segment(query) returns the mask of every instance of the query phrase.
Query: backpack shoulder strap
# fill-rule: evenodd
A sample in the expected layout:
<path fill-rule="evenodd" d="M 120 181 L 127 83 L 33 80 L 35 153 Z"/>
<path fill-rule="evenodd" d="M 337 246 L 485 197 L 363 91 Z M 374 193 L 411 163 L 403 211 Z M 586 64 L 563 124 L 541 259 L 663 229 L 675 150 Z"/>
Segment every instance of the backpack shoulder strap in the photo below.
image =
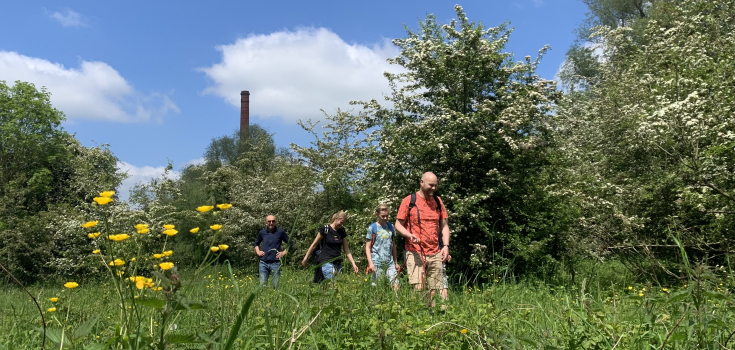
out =
<path fill-rule="evenodd" d="M 441 212 L 443 210 L 441 210 L 443 206 L 439 198 L 435 193 L 433 196 L 433 197 L 437 205 L 437 211 Z"/>
<path fill-rule="evenodd" d="M 419 209 L 416 206 L 416 192 L 412 192 L 410 202 L 408 208 L 408 214 L 410 217 L 410 212 L 412 208 L 416 207 L 417 217 L 417 221 L 419 225 L 421 224 L 420 213 Z"/>

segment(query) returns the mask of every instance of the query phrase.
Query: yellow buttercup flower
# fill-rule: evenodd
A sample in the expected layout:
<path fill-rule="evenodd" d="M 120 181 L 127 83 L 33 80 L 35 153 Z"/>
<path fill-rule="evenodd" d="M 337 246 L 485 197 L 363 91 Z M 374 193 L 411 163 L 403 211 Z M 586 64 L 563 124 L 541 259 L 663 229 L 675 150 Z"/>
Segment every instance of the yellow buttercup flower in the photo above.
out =
<path fill-rule="evenodd" d="M 136 258 L 134 257 L 133 258 L 132 257 L 130 261 L 132 262 L 135 262 L 136 260 Z"/>
<path fill-rule="evenodd" d="M 120 266 L 125 265 L 125 261 L 121 259 L 115 259 L 115 260 L 110 262 L 109 265 L 112 266 Z"/>
<path fill-rule="evenodd" d="M 196 210 L 200 212 L 207 212 L 213 209 L 215 207 L 213 206 L 201 206 L 196 208 Z"/>
<path fill-rule="evenodd" d="M 169 224 L 165 224 L 162 226 L 166 229 L 174 229 L 175 227 L 175 225 Z"/>
<path fill-rule="evenodd" d="M 118 234 L 116 235 L 109 235 L 108 238 L 109 239 L 113 241 L 119 242 L 127 239 L 131 237 L 127 234 Z"/>
<path fill-rule="evenodd" d="M 161 233 L 168 235 L 168 236 L 172 236 L 178 233 L 179 232 L 173 229 L 168 229 L 166 230 L 165 230 Z"/>
<path fill-rule="evenodd" d="M 171 250 L 167 250 L 169 251 L 165 251 L 164 250 L 163 255 L 167 257 L 172 255 L 173 253 L 173 251 Z"/>
<path fill-rule="evenodd" d="M 94 233 L 90 233 L 89 232 L 88 237 L 94 239 L 98 237 L 101 233 L 102 232 L 98 232 Z"/>
<path fill-rule="evenodd" d="M 157 259 L 160 259 L 165 255 L 161 254 L 153 254 L 153 257 Z"/>
<path fill-rule="evenodd" d="M 146 229 L 150 226 L 147 224 L 137 224 L 133 227 L 137 230 L 141 230 Z"/>
<path fill-rule="evenodd" d="M 75 288 L 79 286 L 78 283 L 74 282 L 68 282 L 64 284 L 64 287 L 71 289 Z"/>
<path fill-rule="evenodd" d="M 85 228 L 89 228 L 93 227 L 97 225 L 99 221 L 91 221 L 83 224 L 81 226 Z"/>
<path fill-rule="evenodd" d="M 197 227 L 192 229 L 189 231 L 192 233 L 197 233 L 199 231 L 199 227 Z"/>
<path fill-rule="evenodd" d="M 94 254 L 99 254 L 101 251 L 98 249 L 94 250 L 91 252 Z"/>
<path fill-rule="evenodd" d="M 232 207 L 232 204 L 222 203 L 224 204 L 218 204 L 217 207 L 222 210 L 228 209 Z"/>
<path fill-rule="evenodd" d="M 52 297 L 48 299 L 50 300 L 50 301 L 54 303 L 58 301 L 60 299 L 57 297 Z"/>
<path fill-rule="evenodd" d="M 116 275 L 119 277 L 125 274 L 125 271 L 116 271 Z"/>
<path fill-rule="evenodd" d="M 222 245 L 218 245 L 219 249 L 222 250 L 226 250 L 230 247 L 229 246 L 225 244 L 220 244 Z"/>
<path fill-rule="evenodd" d="M 159 291 L 163 288 L 161 287 L 152 287 L 151 289 L 154 291 Z"/>
<path fill-rule="evenodd" d="M 47 310 L 47 311 L 51 313 L 56 311 L 57 310 L 56 307 L 52 307 Z"/>
<path fill-rule="evenodd" d="M 460 332 L 460 333 L 465 334 L 469 331 L 466 329 L 462 329 Z"/>
<path fill-rule="evenodd" d="M 102 197 L 112 197 L 115 193 L 115 191 L 105 191 L 98 194 Z"/>
<path fill-rule="evenodd" d="M 149 229 L 147 228 L 141 228 L 143 229 L 138 229 L 137 232 L 139 234 L 144 234 L 149 232 Z"/>
<path fill-rule="evenodd" d="M 216 252 L 220 250 L 220 248 L 216 246 L 214 246 L 209 249 L 213 252 Z"/>
<path fill-rule="evenodd" d="M 216 224 L 209 227 L 213 230 L 218 230 L 222 228 L 224 226 L 217 224 Z"/>
<path fill-rule="evenodd" d="M 166 262 L 159 264 L 159 267 L 164 270 L 168 270 L 174 267 L 174 263 L 170 262 Z"/>
<path fill-rule="evenodd" d="M 92 199 L 99 205 L 105 205 L 113 201 L 113 199 L 108 197 L 96 197 Z"/>

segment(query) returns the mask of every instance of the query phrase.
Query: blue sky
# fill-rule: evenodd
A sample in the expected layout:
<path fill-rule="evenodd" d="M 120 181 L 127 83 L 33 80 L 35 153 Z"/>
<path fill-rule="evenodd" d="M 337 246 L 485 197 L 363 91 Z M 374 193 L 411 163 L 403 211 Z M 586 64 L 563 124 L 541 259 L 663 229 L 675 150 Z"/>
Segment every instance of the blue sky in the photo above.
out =
<path fill-rule="evenodd" d="M 278 145 L 286 147 L 292 142 L 306 146 L 312 138 L 296 124 L 296 119 L 322 119 L 321 108 L 328 112 L 347 107 L 348 100 L 378 98 L 388 89 L 381 72 L 393 69 L 384 60 L 398 53 L 388 40 L 406 35 L 403 24 L 415 29 L 429 12 L 445 23 L 454 18 L 454 1 L 269 1 L 176 1 L 31 1 L 0 2 L 0 81 L 24 80 L 49 88 L 53 104 L 68 116 L 63 126 L 88 147 L 106 142 L 120 160 L 120 167 L 131 175 L 123 187 L 158 176 L 170 160 L 177 170 L 181 165 L 198 161 L 212 138 L 233 133 L 239 126 L 239 90 L 251 90 L 251 123 L 257 123 L 273 133 Z M 488 0 L 460 2 L 470 19 L 492 27 L 508 20 L 515 29 L 507 49 L 519 59 L 526 55 L 534 56 L 546 44 L 553 48 L 542 61 L 538 73 L 544 78 L 553 79 L 574 36 L 573 30 L 583 20 L 586 7 L 578 0 Z"/>

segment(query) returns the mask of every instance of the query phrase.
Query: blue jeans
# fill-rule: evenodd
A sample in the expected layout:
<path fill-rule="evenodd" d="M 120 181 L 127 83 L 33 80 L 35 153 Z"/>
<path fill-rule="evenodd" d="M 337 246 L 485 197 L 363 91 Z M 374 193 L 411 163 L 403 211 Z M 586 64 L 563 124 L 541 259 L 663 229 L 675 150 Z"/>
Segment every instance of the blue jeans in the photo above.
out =
<path fill-rule="evenodd" d="M 273 273 L 273 286 L 276 287 L 280 276 L 280 262 L 275 262 L 267 263 L 261 260 L 259 264 L 259 269 L 260 285 L 263 286 L 267 285 L 268 278 L 271 272 Z"/>
<path fill-rule="evenodd" d="M 341 267 L 341 262 L 329 262 L 331 263 L 326 263 L 320 268 L 322 268 L 322 272 L 325 279 L 329 279 L 333 278 L 335 274 L 341 272 L 342 266 Z"/>

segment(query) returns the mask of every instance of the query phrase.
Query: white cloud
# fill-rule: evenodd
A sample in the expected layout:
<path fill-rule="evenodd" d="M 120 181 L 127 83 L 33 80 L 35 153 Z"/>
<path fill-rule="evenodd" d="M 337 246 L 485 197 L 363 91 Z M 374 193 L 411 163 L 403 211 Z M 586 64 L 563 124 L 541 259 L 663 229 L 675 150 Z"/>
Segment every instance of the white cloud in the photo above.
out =
<path fill-rule="evenodd" d="M 398 56 L 399 51 L 387 40 L 371 47 L 347 43 L 336 34 L 326 28 L 304 28 L 294 31 L 281 31 L 263 35 L 250 35 L 233 43 L 216 47 L 222 54 L 221 62 L 199 69 L 214 83 L 204 90 L 204 94 L 213 94 L 224 98 L 227 103 L 240 108 L 240 90 L 250 90 L 251 115 L 263 117 L 281 117 L 287 120 L 295 120 L 321 116 L 320 108 L 332 113 L 337 107 L 349 109 L 349 100 L 367 100 L 375 98 L 382 102 L 382 94 L 390 92 L 386 78 L 382 75 L 386 71 L 398 72 L 399 68 L 388 64 L 386 58 Z"/>
<path fill-rule="evenodd" d="M 82 119 L 105 120 L 123 122 L 134 122 L 154 120 L 160 121 L 163 116 L 170 112 L 178 113 L 179 109 L 166 94 L 154 93 L 145 95 L 137 91 L 113 68 L 104 62 L 94 61 L 81 61 L 79 68 L 66 68 L 61 64 L 38 58 L 30 57 L 7 51 L 0 51 L 0 77 L 10 84 L 18 80 L 34 83 L 39 90 L 44 85 L 50 93 L 53 106 L 64 112 L 69 119 Z"/>
<path fill-rule="evenodd" d="M 188 166 L 193 165 L 200 165 L 205 163 L 205 161 L 204 157 L 200 157 L 202 158 L 193 159 L 189 161 L 185 162 L 180 165 L 181 170 L 182 169 Z"/>
<path fill-rule="evenodd" d="M 85 24 L 81 15 L 78 13 L 69 9 L 66 9 L 61 12 L 57 11 L 50 14 L 49 13 L 49 17 L 58 21 L 62 26 L 67 27 L 73 27 L 84 26 Z"/>
<path fill-rule="evenodd" d="M 129 163 L 120 160 L 117 165 L 119 171 L 127 173 L 129 177 L 122 182 L 118 191 L 121 200 L 126 200 L 129 198 L 130 190 L 137 184 L 146 184 L 155 179 L 159 179 L 164 177 L 171 179 L 177 179 L 180 177 L 180 173 L 176 171 L 172 171 L 166 172 L 166 166 L 161 166 L 157 167 L 147 166 L 138 167 Z"/>

